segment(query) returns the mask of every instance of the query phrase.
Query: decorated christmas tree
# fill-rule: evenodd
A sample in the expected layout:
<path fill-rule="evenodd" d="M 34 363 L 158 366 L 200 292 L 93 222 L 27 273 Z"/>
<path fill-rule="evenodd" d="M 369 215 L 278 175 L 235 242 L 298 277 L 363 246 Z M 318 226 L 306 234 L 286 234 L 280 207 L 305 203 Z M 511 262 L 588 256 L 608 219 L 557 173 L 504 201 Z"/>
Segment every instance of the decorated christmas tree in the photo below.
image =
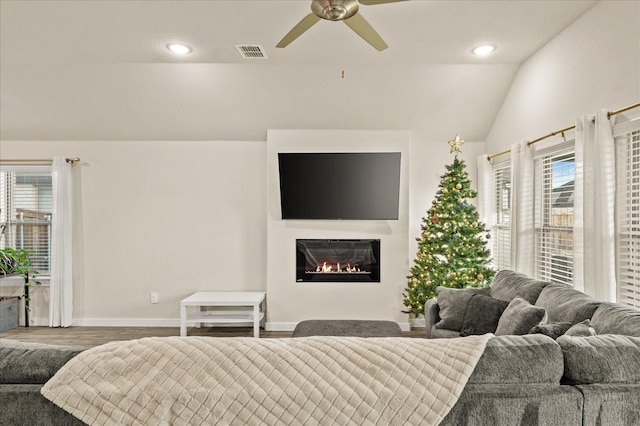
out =
<path fill-rule="evenodd" d="M 495 272 L 489 265 L 490 261 L 487 240 L 489 236 L 484 224 L 480 222 L 476 207 L 467 200 L 477 197 L 477 193 L 471 187 L 464 161 L 457 159 L 463 142 L 457 134 L 455 140 L 449 141 L 451 152 L 455 154 L 454 162 L 446 166 L 446 173 L 441 176 L 439 189 L 421 225 L 421 236 L 417 238 L 418 244 L 417 254 L 408 276 L 408 285 L 403 295 L 407 313 L 420 314 L 424 313 L 424 305 L 427 300 L 436 297 L 436 286 L 443 286 L 453 288 L 482 287 L 491 282 Z"/>

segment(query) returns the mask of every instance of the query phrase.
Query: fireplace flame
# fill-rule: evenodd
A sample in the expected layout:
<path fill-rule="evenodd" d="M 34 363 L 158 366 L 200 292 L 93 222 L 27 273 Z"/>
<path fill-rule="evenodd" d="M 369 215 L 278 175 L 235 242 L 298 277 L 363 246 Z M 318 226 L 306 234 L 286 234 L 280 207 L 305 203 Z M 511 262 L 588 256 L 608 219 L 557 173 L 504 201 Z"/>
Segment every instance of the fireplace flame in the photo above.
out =
<path fill-rule="evenodd" d="M 342 268 L 338 261 L 335 267 L 331 265 L 325 260 L 322 265 L 318 265 L 314 271 L 306 271 L 307 273 L 311 272 L 322 273 L 359 273 L 361 272 L 360 268 L 354 265 L 353 266 L 348 262 L 346 268 Z"/>

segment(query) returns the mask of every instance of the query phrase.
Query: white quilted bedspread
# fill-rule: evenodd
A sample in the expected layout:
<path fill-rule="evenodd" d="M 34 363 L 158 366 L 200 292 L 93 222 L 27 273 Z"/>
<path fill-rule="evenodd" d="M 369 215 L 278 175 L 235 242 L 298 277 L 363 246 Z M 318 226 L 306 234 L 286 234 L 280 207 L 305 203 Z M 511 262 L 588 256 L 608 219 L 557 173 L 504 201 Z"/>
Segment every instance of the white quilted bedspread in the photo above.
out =
<path fill-rule="evenodd" d="M 485 347 L 491 335 L 451 339 L 322 337 L 275 339 L 183 337 L 151 338 L 106 344 L 83 352 L 68 362 L 41 390 L 44 396 L 86 423 L 101 425 L 395 425 L 437 425 L 456 402 Z"/>

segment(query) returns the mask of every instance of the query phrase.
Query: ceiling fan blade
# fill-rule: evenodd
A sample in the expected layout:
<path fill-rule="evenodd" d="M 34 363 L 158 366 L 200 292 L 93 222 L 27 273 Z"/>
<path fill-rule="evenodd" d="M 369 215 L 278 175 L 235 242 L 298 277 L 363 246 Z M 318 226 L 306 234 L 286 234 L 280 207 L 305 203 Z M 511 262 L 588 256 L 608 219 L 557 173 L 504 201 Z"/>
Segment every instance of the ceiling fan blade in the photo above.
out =
<path fill-rule="evenodd" d="M 380 52 L 389 47 L 380 36 L 366 20 L 365 20 L 359 13 L 343 21 L 347 25 L 361 37 Z"/>
<path fill-rule="evenodd" d="M 360 0 L 359 3 L 365 5 L 375 5 L 389 3 L 393 3 L 397 2 L 406 1 L 407 0 Z"/>
<path fill-rule="evenodd" d="M 287 33 L 283 38 L 275 47 L 284 48 L 296 39 L 310 28 L 321 19 L 313 13 L 311 13 L 306 16 Z"/>

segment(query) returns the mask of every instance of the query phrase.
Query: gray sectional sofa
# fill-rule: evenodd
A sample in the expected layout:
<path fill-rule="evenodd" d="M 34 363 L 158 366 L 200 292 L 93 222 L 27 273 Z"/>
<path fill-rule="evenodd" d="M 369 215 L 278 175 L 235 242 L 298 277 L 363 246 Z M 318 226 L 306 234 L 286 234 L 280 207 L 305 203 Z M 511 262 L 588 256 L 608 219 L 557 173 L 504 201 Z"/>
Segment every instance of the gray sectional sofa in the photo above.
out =
<path fill-rule="evenodd" d="M 601 302 L 566 285 L 538 281 L 512 271 L 500 271 L 487 289 L 443 290 L 436 299 L 429 300 L 425 305 L 426 334 L 427 338 L 447 338 L 473 333 L 475 327 L 485 330 L 488 324 L 500 317 L 493 325 L 496 337 L 491 340 L 460 398 L 441 425 L 517 424 L 522 425 L 585 425 L 615 426 L 640 425 L 640 310 L 614 303 Z M 524 335 L 500 335 L 500 323 L 516 298 L 525 299 L 529 311 L 544 309 L 543 325 L 532 326 Z M 503 306 L 502 315 L 490 306 Z M 582 332 L 571 333 L 572 328 Z"/>
<path fill-rule="evenodd" d="M 44 398 L 40 393 L 42 386 L 69 360 L 86 348 L 30 343 L 7 339 L 0 339 L 0 426 L 66 426 L 85 425 L 81 421 Z"/>
<path fill-rule="evenodd" d="M 459 294 L 441 295 L 440 301 L 432 300 L 426 303 L 427 338 L 451 337 L 483 331 L 493 323 L 496 336 L 491 339 L 460 397 L 440 425 L 501 425 L 585 425 L 613 426 L 640 425 L 640 311 L 612 303 L 601 303 L 569 287 L 537 281 L 510 271 L 501 271 L 488 289 L 463 291 Z M 0 344 L 0 425 L 79 425 L 84 424 L 40 395 L 40 388 L 60 367 L 83 349 L 70 347 L 24 343 L 3 339 Z M 539 318 L 542 309 L 546 318 L 546 326 L 536 326 L 537 333 L 518 335 L 508 332 L 526 329 L 529 324 L 519 321 L 518 314 L 524 311 L 534 319 Z M 443 328 L 440 314 L 453 316 L 448 323 L 457 330 Z M 582 334 L 569 333 L 570 327 L 576 327 Z M 508 316 L 509 321 L 499 322 Z M 554 328 L 549 325 L 562 324 Z"/>

